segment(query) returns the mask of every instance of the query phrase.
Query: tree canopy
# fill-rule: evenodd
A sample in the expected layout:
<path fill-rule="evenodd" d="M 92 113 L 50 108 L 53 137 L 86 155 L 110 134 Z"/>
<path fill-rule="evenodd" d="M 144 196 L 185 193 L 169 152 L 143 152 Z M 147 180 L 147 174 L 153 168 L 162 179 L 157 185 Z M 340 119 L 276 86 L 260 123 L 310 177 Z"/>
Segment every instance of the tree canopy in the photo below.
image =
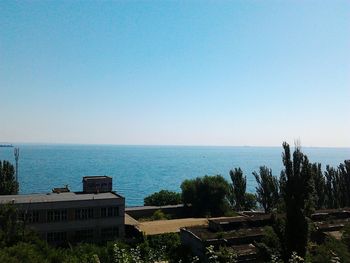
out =
<path fill-rule="evenodd" d="M 229 209 L 229 205 L 227 199 L 229 192 L 229 185 L 227 181 L 220 175 L 210 176 L 207 175 L 203 177 L 198 177 L 195 179 L 186 180 L 181 184 L 182 194 L 182 199 L 185 204 L 191 204 L 194 212 L 197 215 L 205 216 L 209 215 L 214 216 L 219 216 L 225 214 Z"/>
<path fill-rule="evenodd" d="M 181 198 L 181 194 L 176 192 L 165 190 L 161 190 L 161 191 L 154 193 L 144 198 L 144 205 L 147 206 L 159 206 L 172 205 L 181 204 L 182 202 Z"/>
<path fill-rule="evenodd" d="M 4 160 L 5 161 L 0 161 L 0 195 L 6 195 L 17 194 L 18 192 L 18 184 L 15 179 L 15 169 L 13 165 L 8 161 Z"/>
<path fill-rule="evenodd" d="M 239 168 L 235 168 L 234 170 L 230 170 L 229 174 L 232 181 L 231 194 L 231 205 L 238 211 L 243 210 L 245 206 L 246 200 L 245 201 L 246 194 L 246 178 L 247 177 L 243 176 L 243 171 Z"/>
<path fill-rule="evenodd" d="M 264 166 L 261 166 L 259 172 L 260 173 L 258 173 L 254 171 L 253 174 L 256 180 L 258 185 L 256 188 L 257 200 L 262 206 L 267 213 L 272 211 L 273 208 L 277 205 L 279 198 L 279 190 L 278 179 L 272 175 L 272 170 Z"/>

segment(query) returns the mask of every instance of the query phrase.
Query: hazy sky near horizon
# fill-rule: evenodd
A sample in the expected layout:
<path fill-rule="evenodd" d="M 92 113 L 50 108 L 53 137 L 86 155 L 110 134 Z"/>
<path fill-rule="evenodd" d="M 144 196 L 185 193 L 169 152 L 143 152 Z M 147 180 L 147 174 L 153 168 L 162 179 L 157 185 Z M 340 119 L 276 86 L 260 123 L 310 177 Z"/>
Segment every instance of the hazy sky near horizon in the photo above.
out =
<path fill-rule="evenodd" d="M 304 146 L 350 146 L 350 1 L 7 1 L 0 1 L 0 142 L 90 143 L 99 144 L 227 145 L 278 146 L 285 140 L 291 143 L 298 138 Z"/>

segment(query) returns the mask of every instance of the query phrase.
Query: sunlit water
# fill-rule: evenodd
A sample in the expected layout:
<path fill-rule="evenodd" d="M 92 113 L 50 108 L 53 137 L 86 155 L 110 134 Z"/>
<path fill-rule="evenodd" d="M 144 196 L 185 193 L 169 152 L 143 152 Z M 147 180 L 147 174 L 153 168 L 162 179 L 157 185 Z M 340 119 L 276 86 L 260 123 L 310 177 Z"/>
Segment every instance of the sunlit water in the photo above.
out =
<path fill-rule="evenodd" d="M 250 193 L 255 191 L 256 182 L 252 174 L 254 170 L 258 170 L 262 164 L 272 168 L 274 175 L 279 175 L 282 168 L 282 162 L 281 157 L 282 147 L 214 147 L 172 146 L 126 146 L 104 145 L 14 145 L 20 148 L 19 171 L 20 193 L 31 193 L 48 192 L 54 187 L 60 187 L 68 184 L 70 189 L 74 191 L 82 190 L 82 177 L 88 175 L 108 175 L 113 177 L 113 189 L 126 197 L 127 206 L 142 205 L 144 197 L 151 193 L 164 189 L 180 191 L 180 185 L 183 180 L 199 176 L 220 174 L 229 180 L 229 170 L 236 167 L 241 167 L 247 177 L 247 189 Z M 323 167 L 328 164 L 332 166 L 337 166 L 346 159 L 350 159 L 350 148 L 303 148 L 303 152 L 309 156 L 310 161 L 322 163 Z M 13 148 L 0 148 L 0 160 L 9 160 L 14 163 Z"/>

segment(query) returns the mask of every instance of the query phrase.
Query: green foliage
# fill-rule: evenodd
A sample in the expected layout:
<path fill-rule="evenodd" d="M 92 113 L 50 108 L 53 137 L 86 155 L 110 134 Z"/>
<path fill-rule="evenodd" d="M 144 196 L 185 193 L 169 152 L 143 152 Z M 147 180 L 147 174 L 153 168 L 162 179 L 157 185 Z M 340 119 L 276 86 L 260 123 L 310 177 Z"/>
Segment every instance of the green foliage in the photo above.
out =
<path fill-rule="evenodd" d="M 349 223 L 345 225 L 342 231 L 342 241 L 347 247 L 350 252 L 350 223 Z"/>
<path fill-rule="evenodd" d="M 161 191 L 154 193 L 144 198 L 144 205 L 147 206 L 160 206 L 171 205 L 182 204 L 181 195 L 182 194 L 174 192 L 166 190 L 161 190 Z"/>
<path fill-rule="evenodd" d="M 325 178 L 323 175 L 320 163 L 313 163 L 311 167 L 312 176 L 314 181 L 316 196 L 316 209 L 321 209 L 325 207 L 326 205 L 326 185 Z"/>
<path fill-rule="evenodd" d="M 5 160 L 1 162 L 0 163 L 0 195 L 6 195 L 17 194 L 18 192 L 18 184 L 15 180 L 15 175 L 14 177 L 15 171 L 14 166 L 9 162 Z"/>
<path fill-rule="evenodd" d="M 14 206 L 10 204 L 6 204 L 4 205 L 0 205 L 0 247 L 5 246 L 10 246 L 20 241 L 25 241 L 31 238 L 28 231 L 24 228 L 23 222 L 20 221 L 18 217 L 18 213 Z M 33 234 L 33 238 L 37 235 Z"/>
<path fill-rule="evenodd" d="M 343 165 L 341 163 L 337 169 L 329 166 L 326 167 L 325 175 L 326 181 L 326 203 L 328 208 L 337 208 L 341 207 L 350 206 L 350 160 L 346 160 Z"/>
<path fill-rule="evenodd" d="M 231 193 L 231 197 L 230 199 L 231 205 L 237 210 L 235 211 L 240 211 L 244 209 L 245 203 L 246 183 L 246 177 L 243 176 L 243 171 L 239 168 L 235 168 L 234 170 L 230 170 L 229 174 L 232 181 Z"/>
<path fill-rule="evenodd" d="M 254 171 L 253 174 L 257 182 L 258 186 L 256 187 L 257 199 L 257 200 L 261 205 L 264 209 L 265 212 L 268 213 L 272 211 L 272 209 L 276 207 L 279 199 L 279 188 L 278 179 L 272 175 L 272 170 L 264 166 L 261 166 L 259 171 L 259 175 L 258 173 Z"/>
<path fill-rule="evenodd" d="M 345 244 L 340 241 L 330 237 L 328 237 L 324 243 L 320 245 L 317 246 L 311 254 L 311 262 L 325 263 L 334 262 L 350 262 L 350 254 Z"/>
<path fill-rule="evenodd" d="M 161 211 L 163 210 L 159 210 L 155 211 L 151 218 L 151 220 L 166 220 L 170 218 L 165 214 Z"/>
<path fill-rule="evenodd" d="M 264 233 L 263 237 L 260 242 L 256 244 L 258 251 L 258 255 L 259 259 L 263 262 L 280 262 L 284 259 L 287 260 L 288 258 L 285 254 L 285 220 L 282 218 L 274 218 L 272 226 L 268 226 L 264 227 Z"/>
<path fill-rule="evenodd" d="M 195 179 L 190 180 L 186 180 L 181 184 L 182 194 L 182 198 L 185 204 L 191 204 L 193 210 L 196 215 L 203 216 L 219 216 L 225 214 L 225 212 L 229 210 L 229 206 L 227 202 L 227 196 L 229 192 L 229 185 L 227 181 L 220 175 L 210 176 L 198 177 Z"/>
<path fill-rule="evenodd" d="M 206 247 L 206 252 L 207 262 L 210 263 L 233 263 L 237 262 L 237 256 L 235 252 L 232 248 L 224 246 L 220 247 L 219 248 L 219 249 L 215 251 L 213 245 Z"/>
<path fill-rule="evenodd" d="M 289 146 L 287 143 L 283 143 L 284 152 L 283 155 L 283 163 L 285 168 L 282 172 L 282 176 L 284 179 L 284 199 L 286 207 L 286 241 L 287 253 L 288 259 L 291 255 L 294 252 L 303 257 L 306 253 L 306 248 L 308 237 L 308 224 L 305 216 L 312 206 L 310 201 L 312 192 L 310 190 L 312 187 L 311 167 L 307 157 L 301 152 L 300 147 L 297 146 L 293 154 L 293 160 L 292 160 Z"/>
<path fill-rule="evenodd" d="M 251 193 L 245 193 L 244 209 L 247 210 L 251 210 L 256 209 L 256 205 L 257 201 L 256 195 Z"/>

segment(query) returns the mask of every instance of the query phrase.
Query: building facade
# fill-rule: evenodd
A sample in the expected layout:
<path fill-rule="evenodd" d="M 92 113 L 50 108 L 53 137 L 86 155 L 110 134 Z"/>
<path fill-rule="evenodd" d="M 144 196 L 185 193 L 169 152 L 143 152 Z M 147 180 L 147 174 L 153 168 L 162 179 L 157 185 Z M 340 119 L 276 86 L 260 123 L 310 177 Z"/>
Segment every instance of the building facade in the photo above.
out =
<path fill-rule="evenodd" d="M 19 217 L 24 222 L 25 226 L 34 230 L 38 233 L 40 237 L 52 244 L 61 244 L 68 241 L 73 243 L 78 242 L 101 242 L 124 237 L 125 203 L 125 198 L 114 192 L 99 192 L 95 193 L 77 192 L 59 192 L 44 194 L 14 195 L 8 195 L 0 196 L 0 204 L 11 203 L 18 209 Z"/>

